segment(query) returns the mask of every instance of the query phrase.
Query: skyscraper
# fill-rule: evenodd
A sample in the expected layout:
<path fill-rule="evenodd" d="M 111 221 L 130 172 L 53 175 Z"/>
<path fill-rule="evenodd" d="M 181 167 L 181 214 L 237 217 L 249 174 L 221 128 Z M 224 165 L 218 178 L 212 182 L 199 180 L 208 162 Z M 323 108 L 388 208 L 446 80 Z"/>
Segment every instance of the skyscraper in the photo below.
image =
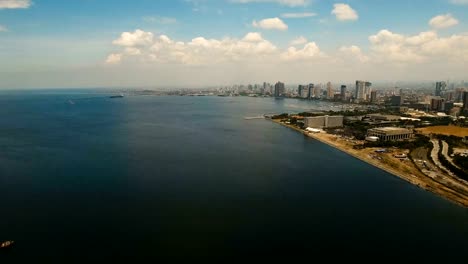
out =
<path fill-rule="evenodd" d="M 436 82 L 435 96 L 441 96 L 443 91 L 445 90 L 446 86 L 446 82 L 442 81 L 438 82 Z"/>
<path fill-rule="evenodd" d="M 285 91 L 285 84 L 281 82 L 277 82 L 275 85 L 274 93 L 275 97 L 280 97 L 284 95 Z"/>
<path fill-rule="evenodd" d="M 314 84 L 310 83 L 308 86 L 308 98 L 312 98 L 315 92 L 315 89 Z"/>
<path fill-rule="evenodd" d="M 464 111 L 468 111 L 468 92 L 466 91 L 464 92 L 463 93 L 463 109 Z"/>
<path fill-rule="evenodd" d="M 377 91 L 372 91 L 371 93 L 370 100 L 373 104 L 374 103 L 377 101 Z"/>
<path fill-rule="evenodd" d="M 327 85 L 327 98 L 329 99 L 333 98 L 334 93 L 333 88 L 331 82 L 328 82 Z"/>
<path fill-rule="evenodd" d="M 344 101 L 346 100 L 346 89 L 347 89 L 346 85 L 341 85 L 341 89 L 340 94 L 341 96 L 341 100 Z"/>
<path fill-rule="evenodd" d="M 368 100 L 370 99 L 371 85 L 373 85 L 369 82 L 365 81 L 361 81 L 357 80 L 356 82 L 355 99 L 362 101 Z"/>

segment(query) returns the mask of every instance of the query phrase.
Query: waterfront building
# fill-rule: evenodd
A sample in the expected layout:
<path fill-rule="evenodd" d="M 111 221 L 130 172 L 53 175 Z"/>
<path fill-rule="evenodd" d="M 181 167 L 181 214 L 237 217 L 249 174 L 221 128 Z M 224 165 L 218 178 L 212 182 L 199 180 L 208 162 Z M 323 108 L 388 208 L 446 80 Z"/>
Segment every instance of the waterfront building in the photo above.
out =
<path fill-rule="evenodd" d="M 409 129 L 396 127 L 384 127 L 380 128 L 373 128 L 368 130 L 367 133 L 367 137 L 378 137 L 382 141 L 389 141 L 402 140 L 411 139 L 413 136 L 413 131 Z"/>
<path fill-rule="evenodd" d="M 310 83 L 308 86 L 308 96 L 306 97 L 311 98 L 312 98 L 315 92 L 315 88 L 313 83 Z"/>
<path fill-rule="evenodd" d="M 326 116 L 306 117 L 305 116 L 304 121 L 305 127 L 316 128 L 329 128 L 342 127 L 344 118 L 343 116 L 332 116 L 324 115 Z"/>
<path fill-rule="evenodd" d="M 366 81 L 361 81 L 357 80 L 356 83 L 355 97 L 354 98 L 359 101 L 367 101 L 370 99 L 371 85 L 372 85 L 370 82 Z"/>
<path fill-rule="evenodd" d="M 333 88 L 331 82 L 328 82 L 327 85 L 327 97 L 328 99 L 332 99 L 334 94 Z"/>
<path fill-rule="evenodd" d="M 285 93 L 285 84 L 281 82 L 277 82 L 274 87 L 274 93 L 275 97 L 280 97 L 284 95 Z"/>
<path fill-rule="evenodd" d="M 340 93 L 341 99 L 342 101 L 346 101 L 346 92 L 347 88 L 346 85 L 341 85 L 341 88 Z"/>

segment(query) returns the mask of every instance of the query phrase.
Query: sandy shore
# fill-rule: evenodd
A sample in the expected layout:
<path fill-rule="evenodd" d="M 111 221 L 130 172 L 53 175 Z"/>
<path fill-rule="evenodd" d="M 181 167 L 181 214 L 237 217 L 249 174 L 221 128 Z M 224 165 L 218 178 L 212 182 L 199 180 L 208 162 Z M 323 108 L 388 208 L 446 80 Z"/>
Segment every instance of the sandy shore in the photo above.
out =
<path fill-rule="evenodd" d="M 457 204 L 468 207 L 468 195 L 459 192 L 439 183 L 433 179 L 423 174 L 411 160 L 401 160 L 394 157 L 393 155 L 403 153 L 408 154 L 410 150 L 398 150 L 392 153 L 375 153 L 376 149 L 368 148 L 370 149 L 357 150 L 352 147 L 356 144 L 355 143 L 347 139 L 342 138 L 338 136 L 325 133 L 308 133 L 294 126 L 279 122 L 279 120 L 271 120 L 274 122 L 295 130 L 305 135 L 335 148 L 376 167 L 396 176 L 421 188 L 441 196 Z"/>

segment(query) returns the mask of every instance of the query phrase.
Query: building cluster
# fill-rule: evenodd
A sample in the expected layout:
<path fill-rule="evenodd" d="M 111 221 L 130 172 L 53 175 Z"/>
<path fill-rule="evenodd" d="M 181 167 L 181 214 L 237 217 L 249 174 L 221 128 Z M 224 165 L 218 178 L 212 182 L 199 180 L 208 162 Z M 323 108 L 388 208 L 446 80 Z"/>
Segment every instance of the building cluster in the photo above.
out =
<path fill-rule="evenodd" d="M 357 80 L 351 85 L 341 84 L 337 90 L 330 81 L 324 85 L 311 83 L 298 85 L 296 89 L 281 82 L 277 82 L 273 84 L 265 82 L 261 84 L 236 85 L 229 87 L 220 88 L 218 92 L 225 95 L 243 95 L 283 97 L 307 99 L 317 99 L 332 100 L 338 102 L 391 107 L 397 108 L 403 112 L 413 109 L 430 113 L 443 113 L 454 116 L 468 115 L 468 82 L 462 81 L 458 83 L 453 82 L 449 84 L 444 81 L 440 81 L 433 83 L 430 89 L 428 84 L 417 86 L 417 84 L 405 84 L 405 88 L 385 86 L 375 90 L 371 82 L 363 80 Z"/>

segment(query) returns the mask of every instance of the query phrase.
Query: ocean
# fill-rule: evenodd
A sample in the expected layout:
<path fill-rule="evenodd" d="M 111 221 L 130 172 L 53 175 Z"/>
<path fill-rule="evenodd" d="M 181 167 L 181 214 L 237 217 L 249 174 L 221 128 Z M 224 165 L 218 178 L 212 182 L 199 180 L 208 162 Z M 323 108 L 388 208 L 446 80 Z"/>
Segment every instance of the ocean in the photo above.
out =
<path fill-rule="evenodd" d="M 468 243 L 468 210 L 432 194 L 324 144 L 266 120 L 244 120 L 245 116 L 256 116 L 266 113 L 300 112 L 312 109 L 333 109 L 332 105 L 323 102 L 242 97 L 128 96 L 111 100 L 106 90 L 32 90 L 28 91 L 0 91 L 0 240 L 15 240 L 14 248 L 0 251 L 0 263 L 62 263 L 98 261 L 112 262 L 126 260 L 131 263 L 171 258 L 228 258 L 253 256 L 276 257 L 340 257 L 376 254 L 382 257 L 411 255 L 420 258 L 442 257 L 446 260 L 463 260 Z"/>

